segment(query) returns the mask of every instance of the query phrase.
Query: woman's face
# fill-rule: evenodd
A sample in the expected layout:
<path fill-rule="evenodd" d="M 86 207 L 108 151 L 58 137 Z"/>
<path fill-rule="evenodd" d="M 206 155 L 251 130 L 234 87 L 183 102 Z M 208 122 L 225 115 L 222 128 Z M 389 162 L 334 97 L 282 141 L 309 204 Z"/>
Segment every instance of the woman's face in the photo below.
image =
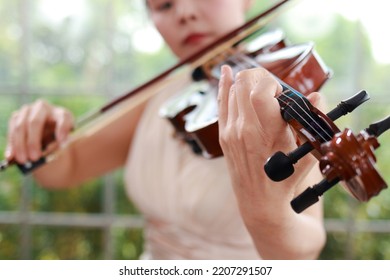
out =
<path fill-rule="evenodd" d="M 156 27 L 174 53 L 178 58 L 183 59 L 189 56 L 229 32 L 243 24 L 245 20 L 245 11 L 249 8 L 251 0 L 147 0 L 150 16 Z"/>

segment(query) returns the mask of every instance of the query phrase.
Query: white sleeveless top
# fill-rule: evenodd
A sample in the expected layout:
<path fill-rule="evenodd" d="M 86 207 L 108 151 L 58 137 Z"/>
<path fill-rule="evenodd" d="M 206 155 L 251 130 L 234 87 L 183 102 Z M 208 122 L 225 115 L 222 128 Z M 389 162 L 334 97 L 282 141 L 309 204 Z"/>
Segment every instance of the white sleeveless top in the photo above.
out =
<path fill-rule="evenodd" d="M 126 189 L 129 196 L 143 214 L 145 219 L 145 251 L 142 258 L 149 259 L 260 259 L 252 240 L 242 221 L 232 187 L 224 158 L 206 159 L 201 156 L 194 154 L 188 145 L 173 137 L 174 129 L 168 120 L 159 117 L 158 111 L 167 98 L 177 93 L 167 89 L 149 102 L 138 126 L 129 154 L 128 161 L 125 168 L 125 177 Z"/>

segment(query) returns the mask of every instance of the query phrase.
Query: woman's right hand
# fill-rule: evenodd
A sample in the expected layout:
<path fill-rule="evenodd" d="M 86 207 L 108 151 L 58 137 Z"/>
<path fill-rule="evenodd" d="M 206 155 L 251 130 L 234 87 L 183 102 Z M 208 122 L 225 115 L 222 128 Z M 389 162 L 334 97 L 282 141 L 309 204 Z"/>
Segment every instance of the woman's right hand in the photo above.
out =
<path fill-rule="evenodd" d="M 67 138 L 74 125 L 74 117 L 70 111 L 62 107 L 55 106 L 43 100 L 38 100 L 31 104 L 25 105 L 13 113 L 9 121 L 8 134 L 8 142 L 5 152 L 5 156 L 8 161 L 12 160 L 20 163 L 24 163 L 28 161 L 35 161 L 42 157 L 44 152 L 62 144 Z"/>

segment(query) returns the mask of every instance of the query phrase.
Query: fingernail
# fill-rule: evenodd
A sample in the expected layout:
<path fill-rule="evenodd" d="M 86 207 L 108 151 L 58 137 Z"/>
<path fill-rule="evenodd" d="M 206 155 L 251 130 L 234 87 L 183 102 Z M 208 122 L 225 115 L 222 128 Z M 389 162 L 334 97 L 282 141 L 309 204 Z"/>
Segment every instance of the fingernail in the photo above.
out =
<path fill-rule="evenodd" d="M 66 141 L 66 134 L 61 131 L 58 131 L 56 137 L 57 137 L 57 141 L 61 144 Z"/>
<path fill-rule="evenodd" d="M 30 156 L 31 160 L 37 160 L 39 158 L 39 154 L 36 150 L 32 150 L 30 153 Z"/>
<path fill-rule="evenodd" d="M 12 152 L 11 148 L 6 148 L 5 153 L 4 151 L 4 155 L 6 159 L 10 159 L 12 156 Z"/>
<path fill-rule="evenodd" d="M 24 155 L 20 155 L 16 156 L 17 161 L 20 163 L 25 163 L 27 161 L 27 157 Z"/>
<path fill-rule="evenodd" d="M 228 66 L 226 65 L 222 65 L 221 69 L 222 75 L 226 74 L 228 70 Z"/>
<path fill-rule="evenodd" d="M 59 144 L 62 144 L 64 140 L 64 136 L 62 134 L 58 134 L 56 138 L 56 139 Z"/>

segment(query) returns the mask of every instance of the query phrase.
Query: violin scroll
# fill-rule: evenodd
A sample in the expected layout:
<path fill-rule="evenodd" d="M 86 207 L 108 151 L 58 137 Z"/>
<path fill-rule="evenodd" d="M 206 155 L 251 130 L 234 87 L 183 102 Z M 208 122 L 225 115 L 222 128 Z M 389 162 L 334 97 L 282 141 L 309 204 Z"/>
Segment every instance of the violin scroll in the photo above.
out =
<path fill-rule="evenodd" d="M 377 139 L 379 136 L 390 128 L 390 116 L 385 119 L 371 125 L 357 135 L 354 135 L 350 129 L 346 129 L 342 132 L 337 133 L 332 140 L 321 145 L 321 151 L 323 155 L 320 160 L 320 169 L 325 178 L 319 184 L 308 188 L 302 193 L 291 201 L 291 205 L 294 211 L 298 214 L 318 201 L 320 196 L 325 192 L 338 183 L 342 182 L 345 189 L 359 201 L 367 201 L 378 194 L 387 187 L 386 183 L 375 168 L 376 158 L 374 152 L 380 145 Z"/>

